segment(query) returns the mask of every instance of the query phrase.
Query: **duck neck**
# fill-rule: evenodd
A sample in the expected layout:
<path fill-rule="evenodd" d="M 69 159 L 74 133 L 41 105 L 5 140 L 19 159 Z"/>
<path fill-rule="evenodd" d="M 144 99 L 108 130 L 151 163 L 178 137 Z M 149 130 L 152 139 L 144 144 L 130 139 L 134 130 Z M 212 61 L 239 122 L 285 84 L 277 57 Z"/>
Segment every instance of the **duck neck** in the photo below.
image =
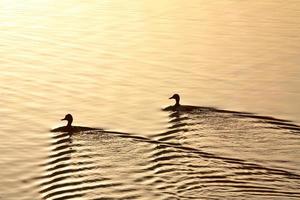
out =
<path fill-rule="evenodd" d="M 71 125 L 73 120 L 68 120 L 67 127 L 71 127 Z"/>
<path fill-rule="evenodd" d="M 178 98 L 176 98 L 175 101 L 176 101 L 175 106 L 180 106 L 180 102 L 179 104 L 180 99 Z"/>

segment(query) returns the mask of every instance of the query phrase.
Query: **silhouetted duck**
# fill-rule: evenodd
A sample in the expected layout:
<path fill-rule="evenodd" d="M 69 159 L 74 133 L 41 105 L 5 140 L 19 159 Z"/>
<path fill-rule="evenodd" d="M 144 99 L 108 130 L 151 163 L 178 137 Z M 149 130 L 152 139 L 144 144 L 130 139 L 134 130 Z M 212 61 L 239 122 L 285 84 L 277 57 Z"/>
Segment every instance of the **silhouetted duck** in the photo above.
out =
<path fill-rule="evenodd" d="M 210 108 L 201 107 L 186 105 L 181 105 L 180 102 L 180 98 L 179 94 L 174 94 L 174 95 L 169 98 L 169 99 L 173 99 L 175 100 L 175 104 L 173 106 L 169 106 L 163 109 L 165 111 L 177 111 L 188 112 L 198 109 L 196 110 L 203 109 L 208 109 Z"/>
<path fill-rule="evenodd" d="M 78 126 L 72 126 L 73 118 L 71 114 L 67 114 L 62 120 L 61 118 L 61 121 L 65 120 L 67 121 L 67 125 L 63 127 L 59 127 L 51 130 L 51 132 L 68 132 L 72 133 L 76 132 L 92 130 L 103 130 L 98 128 L 97 129 L 95 128 L 86 127 Z"/>

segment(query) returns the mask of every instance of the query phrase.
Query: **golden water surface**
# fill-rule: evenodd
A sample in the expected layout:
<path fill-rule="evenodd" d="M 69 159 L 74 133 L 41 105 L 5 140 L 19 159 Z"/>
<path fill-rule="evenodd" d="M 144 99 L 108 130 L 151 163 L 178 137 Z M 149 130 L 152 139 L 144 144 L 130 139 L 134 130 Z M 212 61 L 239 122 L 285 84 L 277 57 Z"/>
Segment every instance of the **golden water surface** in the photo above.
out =
<path fill-rule="evenodd" d="M 300 133 L 298 125 L 300 121 L 300 0 L 191 0 L 187 1 L 179 0 L 96 0 L 92 1 L 74 0 L 0 0 L 0 147 L 0 199 L 84 199 L 258 199 L 300 199 Z M 223 112 L 217 109 L 206 112 L 183 113 L 174 116 L 160 109 L 174 102 L 167 99 L 174 93 L 180 93 L 183 103 L 196 106 L 210 106 L 233 111 L 257 113 L 255 116 L 271 116 L 275 119 Z M 66 113 L 72 113 L 75 124 L 90 127 L 98 127 L 118 132 L 101 132 L 74 134 L 70 139 L 68 135 L 48 132 L 52 128 L 64 125 L 60 120 Z M 278 119 L 292 120 L 287 122 Z"/>

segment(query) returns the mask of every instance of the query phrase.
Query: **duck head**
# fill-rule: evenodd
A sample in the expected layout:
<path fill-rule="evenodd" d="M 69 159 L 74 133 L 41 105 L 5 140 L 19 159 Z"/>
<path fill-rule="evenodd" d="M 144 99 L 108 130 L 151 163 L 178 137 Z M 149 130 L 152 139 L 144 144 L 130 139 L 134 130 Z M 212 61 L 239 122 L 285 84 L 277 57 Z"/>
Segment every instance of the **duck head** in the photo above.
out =
<path fill-rule="evenodd" d="M 178 94 L 174 94 L 173 96 L 168 99 L 175 99 L 176 103 L 175 102 L 175 106 L 179 106 L 180 105 L 179 101 L 180 103 L 180 96 Z"/>
<path fill-rule="evenodd" d="M 71 114 L 67 114 L 62 120 L 61 118 L 62 121 L 65 120 L 68 122 L 67 127 L 71 127 L 72 121 L 73 123 L 73 118 Z"/>

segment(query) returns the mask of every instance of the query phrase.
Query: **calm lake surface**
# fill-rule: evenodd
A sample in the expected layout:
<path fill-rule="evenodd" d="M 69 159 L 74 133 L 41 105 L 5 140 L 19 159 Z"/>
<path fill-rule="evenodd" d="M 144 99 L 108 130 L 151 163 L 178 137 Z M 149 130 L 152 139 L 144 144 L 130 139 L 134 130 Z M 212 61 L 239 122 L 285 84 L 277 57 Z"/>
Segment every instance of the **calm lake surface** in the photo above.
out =
<path fill-rule="evenodd" d="M 93 1 L 71 0 L 0 0 L 0 120 L 0 200 L 67 199 L 93 200 L 108 199 L 288 199 L 300 199 L 300 84 L 300 0 L 263 0 L 259 1 L 243 0 L 192 0 L 188 1 L 110 0 Z M 106 130 L 75 133 L 70 137 L 65 133 L 53 133 L 49 130 L 66 124 L 59 120 L 68 113 L 72 113 L 76 125 L 102 128 Z M 182 104 L 205 107 L 214 107 L 219 109 L 199 109 L 193 112 L 166 112 L 161 109 L 175 102 L 168 99 L 173 93 L 180 93 Z"/>

